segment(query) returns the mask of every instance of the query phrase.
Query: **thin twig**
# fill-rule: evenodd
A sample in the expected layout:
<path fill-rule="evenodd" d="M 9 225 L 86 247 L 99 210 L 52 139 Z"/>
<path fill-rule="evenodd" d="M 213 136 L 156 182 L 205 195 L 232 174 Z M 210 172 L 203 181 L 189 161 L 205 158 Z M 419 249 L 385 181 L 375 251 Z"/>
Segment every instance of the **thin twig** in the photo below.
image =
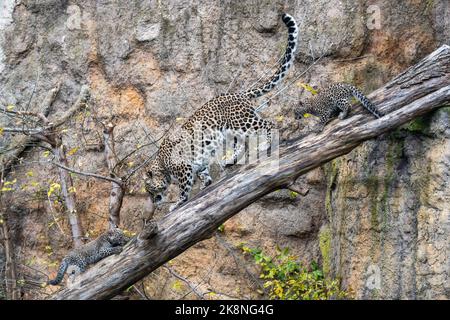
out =
<path fill-rule="evenodd" d="M 164 266 L 164 267 L 171 275 L 180 280 L 184 282 L 191 290 L 190 292 L 192 292 L 199 298 L 203 300 L 204 299 L 203 294 L 202 292 L 198 291 L 197 287 L 199 286 L 197 285 L 194 286 L 189 280 L 188 280 L 182 276 L 177 273 L 169 267 L 165 265 Z"/>
<path fill-rule="evenodd" d="M 122 181 L 110 177 L 104 176 L 98 174 L 80 171 L 73 168 L 70 168 L 58 163 L 54 162 L 48 162 L 60 168 L 79 175 L 91 177 L 104 180 L 118 184 L 119 186 L 122 185 Z"/>
<path fill-rule="evenodd" d="M 267 295 L 267 291 L 256 276 L 251 272 L 250 272 L 246 266 L 241 260 L 235 253 L 232 246 L 217 232 L 215 234 L 216 239 L 232 256 L 235 262 L 238 267 L 242 267 L 247 274 L 251 279 L 251 282 L 258 287 L 263 291 L 265 295 Z"/>

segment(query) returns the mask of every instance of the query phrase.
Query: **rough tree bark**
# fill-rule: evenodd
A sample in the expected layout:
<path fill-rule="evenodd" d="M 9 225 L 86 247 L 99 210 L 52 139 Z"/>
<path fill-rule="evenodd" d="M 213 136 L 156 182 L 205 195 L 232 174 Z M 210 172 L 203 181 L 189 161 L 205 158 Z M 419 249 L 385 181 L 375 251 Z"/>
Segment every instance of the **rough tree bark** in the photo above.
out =
<path fill-rule="evenodd" d="M 218 226 L 247 206 L 275 189 L 287 187 L 299 176 L 339 156 L 344 155 L 364 141 L 380 135 L 401 125 L 450 101 L 450 46 L 442 46 L 423 60 L 368 96 L 381 111 L 386 115 L 380 119 L 374 119 L 371 115 L 360 112 L 345 120 L 331 122 L 323 132 L 292 141 L 280 147 L 279 162 L 268 159 L 258 164 L 251 164 L 240 168 L 237 172 L 218 181 L 204 190 L 183 206 L 161 219 L 158 223 L 159 230 L 155 236 L 145 241 L 132 241 L 120 255 L 112 256 L 102 261 L 78 277 L 79 286 L 63 289 L 51 297 L 55 299 L 110 299 L 166 262 L 175 257 L 196 243 L 212 235 Z"/>
<path fill-rule="evenodd" d="M 115 152 L 114 129 L 114 124 L 110 122 L 104 126 L 103 134 L 104 138 L 105 151 L 105 156 L 107 164 L 109 171 L 109 176 L 120 182 L 111 182 L 111 186 L 109 206 L 109 217 L 110 229 L 120 225 L 120 212 L 122 205 L 126 187 L 122 179 L 115 174 L 115 169 L 117 165 L 117 157 Z"/>
<path fill-rule="evenodd" d="M 63 196 L 69 222 L 71 228 L 72 236 L 74 247 L 78 247 L 83 245 L 82 237 L 83 237 L 82 227 L 80 219 L 78 217 L 76 206 L 76 202 L 73 183 L 73 180 L 69 172 L 64 169 L 60 167 L 58 168 L 61 187 L 61 191 Z M 66 153 L 66 146 L 62 142 L 61 137 L 57 137 L 54 145 L 52 142 L 52 151 L 59 164 L 67 167 L 68 163 Z"/>
<path fill-rule="evenodd" d="M 2 238 L 4 246 L 6 260 L 5 267 L 6 291 L 6 298 L 9 300 L 16 300 L 20 299 L 20 289 L 17 284 L 17 276 L 15 259 L 14 248 L 13 243 L 11 238 L 8 217 L 7 211 L 3 213 L 0 213 L 0 237 Z"/>

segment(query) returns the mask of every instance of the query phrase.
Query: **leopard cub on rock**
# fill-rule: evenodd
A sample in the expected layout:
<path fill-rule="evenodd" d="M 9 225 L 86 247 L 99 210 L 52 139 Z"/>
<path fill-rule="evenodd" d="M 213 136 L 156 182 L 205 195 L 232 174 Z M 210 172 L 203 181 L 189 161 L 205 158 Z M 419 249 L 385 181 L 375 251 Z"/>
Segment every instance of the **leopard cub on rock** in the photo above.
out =
<path fill-rule="evenodd" d="M 337 116 L 341 120 L 347 117 L 349 110 L 352 105 L 349 101 L 350 98 L 355 97 L 362 105 L 366 109 L 377 118 L 383 117 L 382 115 L 367 98 L 364 94 L 351 84 L 343 83 L 335 83 L 322 90 L 316 95 L 310 98 L 304 102 L 300 102 L 295 111 L 296 120 L 300 118 L 307 113 L 319 117 L 322 125 L 320 131 L 322 131 L 327 123 Z"/>
<path fill-rule="evenodd" d="M 123 247 L 130 239 L 123 233 L 124 232 L 117 227 L 104 233 L 96 239 L 82 246 L 71 251 L 61 262 L 56 278 L 47 282 L 47 284 L 56 285 L 60 283 L 63 279 L 64 275 L 69 267 L 74 267 L 72 273 L 72 274 L 85 272 L 87 266 L 95 263 L 111 255 L 120 253 L 123 249 Z"/>

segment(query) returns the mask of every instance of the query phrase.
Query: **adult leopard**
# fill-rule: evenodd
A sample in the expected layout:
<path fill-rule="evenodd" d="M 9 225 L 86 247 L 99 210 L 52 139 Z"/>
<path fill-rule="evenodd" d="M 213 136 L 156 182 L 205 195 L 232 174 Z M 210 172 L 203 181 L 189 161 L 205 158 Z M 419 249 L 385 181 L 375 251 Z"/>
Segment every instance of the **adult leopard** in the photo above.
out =
<path fill-rule="evenodd" d="M 212 159 L 218 150 L 223 147 L 224 140 L 228 137 L 233 136 L 236 142 L 250 135 L 264 133 L 268 141 L 271 140 L 271 134 L 273 126 L 272 122 L 264 119 L 257 113 L 251 100 L 261 96 L 270 91 L 286 76 L 287 72 L 293 64 L 294 54 L 297 48 L 298 27 L 293 17 L 287 14 L 282 14 L 282 20 L 288 29 L 288 42 L 283 58 L 275 73 L 267 82 L 260 86 L 240 93 L 224 94 L 214 98 L 199 108 L 182 126 L 179 130 L 173 132 L 164 139 L 155 157 L 150 164 L 145 183 L 146 189 L 150 195 L 153 202 L 158 205 L 163 202 L 165 192 L 172 181 L 178 183 L 180 192 L 178 202 L 169 209 L 172 210 L 188 200 L 196 176 L 202 181 L 202 188 L 208 186 L 212 181 L 209 172 L 209 167 Z M 244 148 L 242 144 L 235 143 L 233 153 L 230 158 L 234 163 Z"/>

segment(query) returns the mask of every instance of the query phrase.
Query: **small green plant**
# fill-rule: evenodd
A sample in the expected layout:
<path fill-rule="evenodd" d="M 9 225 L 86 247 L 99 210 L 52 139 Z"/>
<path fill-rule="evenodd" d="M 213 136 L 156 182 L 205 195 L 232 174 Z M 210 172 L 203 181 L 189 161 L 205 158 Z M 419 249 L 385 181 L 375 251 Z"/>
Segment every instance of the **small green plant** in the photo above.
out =
<path fill-rule="evenodd" d="M 294 255 L 290 254 L 288 248 L 281 249 L 277 248 L 277 255 L 273 258 L 265 254 L 259 249 L 250 248 L 242 244 L 241 248 L 244 254 L 248 254 L 252 256 L 254 260 L 261 268 L 260 278 L 264 280 L 264 287 L 268 289 L 270 299 L 283 300 L 316 300 L 339 299 L 347 298 L 348 294 L 344 291 L 340 290 L 338 280 L 325 278 L 323 273 L 317 263 L 313 262 L 309 268 L 304 267 L 297 259 Z"/>
<path fill-rule="evenodd" d="M 216 229 L 221 233 L 223 233 L 225 230 L 225 226 L 226 225 L 222 224 Z"/>

